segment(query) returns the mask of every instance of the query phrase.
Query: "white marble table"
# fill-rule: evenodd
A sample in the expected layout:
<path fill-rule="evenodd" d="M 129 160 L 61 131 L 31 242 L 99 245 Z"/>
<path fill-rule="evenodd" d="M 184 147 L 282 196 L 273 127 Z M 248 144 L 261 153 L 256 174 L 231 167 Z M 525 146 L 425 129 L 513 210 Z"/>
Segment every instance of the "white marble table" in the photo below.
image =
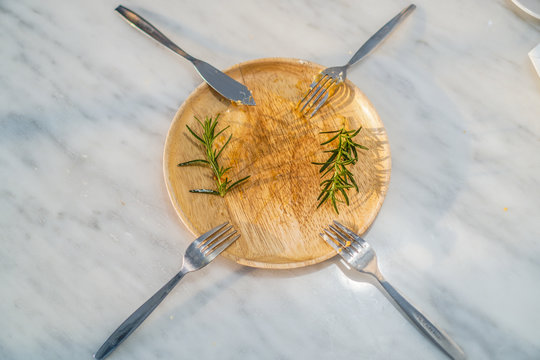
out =
<path fill-rule="evenodd" d="M 0 359 L 88 359 L 118 324 L 178 270 L 181 255 L 192 237 L 178 219 L 167 196 L 162 173 L 162 147 L 171 119 L 185 98 L 201 82 L 191 65 L 127 26 L 113 10 L 117 1 L 30 1 L 0 3 L 0 300 Z M 383 208 L 367 236 L 379 253 L 381 270 L 408 298 L 451 334 L 472 359 L 540 359 L 540 139 L 540 81 L 526 55 L 540 40 L 540 22 L 520 14 L 509 1 L 418 1 L 414 15 L 377 51 L 350 71 L 349 76 L 372 100 L 387 128 L 393 156 L 392 180 Z M 188 277 L 110 359 L 446 359 L 441 352 L 413 328 L 377 288 L 344 268 L 338 259 L 298 270 L 272 271 L 246 268 L 219 257 L 212 265 Z M 134 1 L 122 4 L 142 14 L 189 51 L 222 69 L 249 59 L 278 56 L 299 58 L 333 66 L 345 62 L 364 40 L 408 3 L 401 1 L 284 1 Z"/>

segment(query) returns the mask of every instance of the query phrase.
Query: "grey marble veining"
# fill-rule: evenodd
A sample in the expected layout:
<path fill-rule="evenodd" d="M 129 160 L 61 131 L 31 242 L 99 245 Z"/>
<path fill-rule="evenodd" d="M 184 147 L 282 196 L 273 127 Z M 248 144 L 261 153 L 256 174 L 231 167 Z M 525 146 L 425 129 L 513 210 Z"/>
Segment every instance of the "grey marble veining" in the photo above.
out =
<path fill-rule="evenodd" d="M 114 13 L 116 1 L 26 1 L 0 2 L 0 316 L 0 359 L 88 359 L 117 325 L 177 271 L 183 251 L 192 238 L 175 215 L 162 181 L 162 149 L 169 124 L 180 104 L 201 81 L 190 65 L 132 29 Z M 540 159 L 540 81 L 526 54 L 540 42 L 540 22 L 517 11 L 510 1 L 421 1 L 412 16 L 373 54 L 349 71 L 348 77 L 367 94 L 384 122 L 390 139 L 393 165 L 391 185 L 382 210 L 366 236 L 377 250 L 384 275 L 433 320 L 450 333 L 472 359 L 536 359 L 540 357 L 540 221 Z M 445 359 L 444 355 L 424 338 L 366 278 L 352 272 L 336 259 L 308 268 L 286 271 L 268 271 L 243 267 L 219 258 L 212 265 L 185 278 L 177 289 L 110 359 L 169 359 L 173 358 L 226 359 Z M 249 59 L 278 56 L 306 59 L 328 65 L 343 64 L 363 41 L 408 3 L 400 1 L 204 1 L 190 2 L 158 0 L 151 3 L 137 0 L 122 4 L 143 14 L 186 50 L 221 69 Z"/>

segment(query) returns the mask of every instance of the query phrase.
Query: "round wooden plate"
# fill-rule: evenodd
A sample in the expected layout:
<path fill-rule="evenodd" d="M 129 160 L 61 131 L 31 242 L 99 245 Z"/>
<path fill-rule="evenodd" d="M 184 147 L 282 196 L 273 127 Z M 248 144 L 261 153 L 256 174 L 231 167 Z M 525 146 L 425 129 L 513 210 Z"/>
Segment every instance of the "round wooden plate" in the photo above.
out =
<path fill-rule="evenodd" d="M 204 83 L 191 94 L 177 112 L 168 133 L 164 153 L 164 171 L 167 188 L 174 207 L 186 226 L 197 236 L 228 220 L 242 236 L 223 255 L 241 264 L 254 267 L 280 269 L 294 268 L 318 263 L 336 254 L 319 236 L 322 229 L 336 219 L 360 233 L 364 232 L 375 218 L 382 204 L 389 180 L 391 166 L 390 151 L 384 126 L 372 105 L 363 93 L 352 82 L 346 81 L 312 119 L 307 120 L 295 111 L 296 104 L 308 88 L 313 78 L 323 67 L 317 64 L 295 59 L 269 58 L 245 62 L 232 67 L 224 72 L 244 84 L 251 90 L 257 106 L 236 105 L 224 99 Z M 340 215 L 336 215 L 329 201 L 317 209 L 317 198 L 320 193 L 318 167 L 311 162 L 324 160 L 328 155 L 322 152 L 329 147 L 319 145 L 330 137 L 319 132 L 339 129 L 344 123 L 347 129 L 363 128 L 355 140 L 370 149 L 361 153 L 359 162 L 351 168 L 359 187 L 359 191 L 349 190 L 350 206 L 339 204 Z M 187 131 L 186 123 L 199 134 L 201 130 L 194 117 L 201 119 L 220 114 L 218 130 L 230 125 L 218 141 L 222 145 L 230 133 L 233 137 L 220 159 L 222 165 L 233 166 L 228 176 L 234 180 L 249 175 L 250 179 L 223 197 L 190 193 L 190 189 L 202 188 L 215 189 L 215 183 L 210 168 L 197 166 L 177 167 L 177 163 L 204 157 L 202 147 Z"/>

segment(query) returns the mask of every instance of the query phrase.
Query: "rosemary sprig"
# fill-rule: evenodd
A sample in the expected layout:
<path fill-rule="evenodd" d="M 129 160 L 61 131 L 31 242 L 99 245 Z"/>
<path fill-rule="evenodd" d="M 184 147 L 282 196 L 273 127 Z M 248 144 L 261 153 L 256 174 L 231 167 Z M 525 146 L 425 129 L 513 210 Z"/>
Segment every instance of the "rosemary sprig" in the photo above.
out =
<path fill-rule="evenodd" d="M 328 140 L 322 143 L 323 146 L 335 141 L 337 141 L 337 145 L 334 149 L 323 152 L 331 154 L 325 162 L 313 162 L 313 164 L 321 166 L 319 173 L 321 173 L 321 179 L 331 173 L 330 177 L 324 180 L 320 183 L 321 191 L 317 199 L 319 201 L 317 209 L 330 198 L 334 209 L 338 215 L 339 213 L 337 202 L 344 202 L 349 206 L 349 199 L 347 193 L 348 189 L 355 188 L 358 192 L 358 187 L 353 175 L 346 166 L 357 164 L 358 158 L 358 149 L 368 150 L 368 148 L 353 141 L 353 138 L 361 131 L 361 127 L 356 130 L 345 130 L 344 125 L 340 130 L 320 132 L 323 134 L 336 134 Z"/>
<path fill-rule="evenodd" d="M 223 146 L 219 149 L 214 149 L 214 142 L 218 136 L 222 134 L 229 126 L 226 127 L 216 133 L 216 129 L 220 113 L 215 118 L 206 117 L 203 123 L 196 116 L 195 118 L 200 125 L 203 131 L 201 135 L 196 134 L 187 124 L 186 126 L 188 130 L 193 136 L 197 140 L 203 144 L 205 149 L 205 159 L 197 159 L 177 164 L 179 167 L 193 165 L 208 165 L 213 171 L 216 182 L 217 190 L 203 189 L 188 190 L 193 193 L 200 193 L 216 195 L 224 197 L 227 192 L 247 180 L 251 176 L 247 176 L 234 182 L 223 176 L 232 168 L 230 167 L 223 167 L 218 164 L 218 160 L 223 151 L 233 136 L 230 135 Z"/>

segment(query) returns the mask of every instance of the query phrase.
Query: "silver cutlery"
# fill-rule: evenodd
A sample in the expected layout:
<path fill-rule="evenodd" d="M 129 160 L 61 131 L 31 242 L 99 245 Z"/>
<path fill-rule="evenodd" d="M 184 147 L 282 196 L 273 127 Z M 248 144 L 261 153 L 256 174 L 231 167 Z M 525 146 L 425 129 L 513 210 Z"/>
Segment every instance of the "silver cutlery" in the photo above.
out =
<path fill-rule="evenodd" d="M 100 360 L 105 358 L 119 346 L 152 312 L 164 299 L 186 274 L 200 269 L 208 264 L 240 237 L 234 229 L 231 233 L 232 226 L 227 226 L 227 222 L 216 227 L 202 235 L 192 242 L 188 247 L 185 253 L 181 270 L 167 283 L 142 305 L 119 326 L 105 342 L 94 355 L 94 358 Z"/>
<path fill-rule="evenodd" d="M 366 56 L 380 43 L 385 39 L 394 28 L 416 8 L 415 4 L 411 4 L 394 17 L 372 36 L 362 46 L 353 56 L 345 66 L 330 67 L 323 70 L 318 74 L 308 90 L 298 104 L 297 107 L 304 116 L 311 112 L 308 118 L 311 118 L 326 102 L 335 90 L 337 85 L 343 82 L 346 78 L 348 68 Z"/>
<path fill-rule="evenodd" d="M 255 105 L 255 102 L 249 89 L 244 85 L 238 82 L 211 65 L 190 55 L 175 44 L 141 16 L 121 5 L 114 9 L 121 14 L 129 23 L 166 47 L 190 61 L 195 67 L 197 71 L 206 83 L 223 96 L 231 101 L 246 105 Z"/>
<path fill-rule="evenodd" d="M 352 231 L 336 221 L 319 235 L 352 267 L 361 272 L 373 276 L 396 302 L 413 323 L 429 338 L 435 343 L 449 356 L 453 359 L 465 359 L 465 355 L 462 349 L 442 330 L 437 327 L 424 315 L 403 297 L 394 287 L 387 282 L 381 274 L 378 267 L 376 255 L 370 244 Z"/>

